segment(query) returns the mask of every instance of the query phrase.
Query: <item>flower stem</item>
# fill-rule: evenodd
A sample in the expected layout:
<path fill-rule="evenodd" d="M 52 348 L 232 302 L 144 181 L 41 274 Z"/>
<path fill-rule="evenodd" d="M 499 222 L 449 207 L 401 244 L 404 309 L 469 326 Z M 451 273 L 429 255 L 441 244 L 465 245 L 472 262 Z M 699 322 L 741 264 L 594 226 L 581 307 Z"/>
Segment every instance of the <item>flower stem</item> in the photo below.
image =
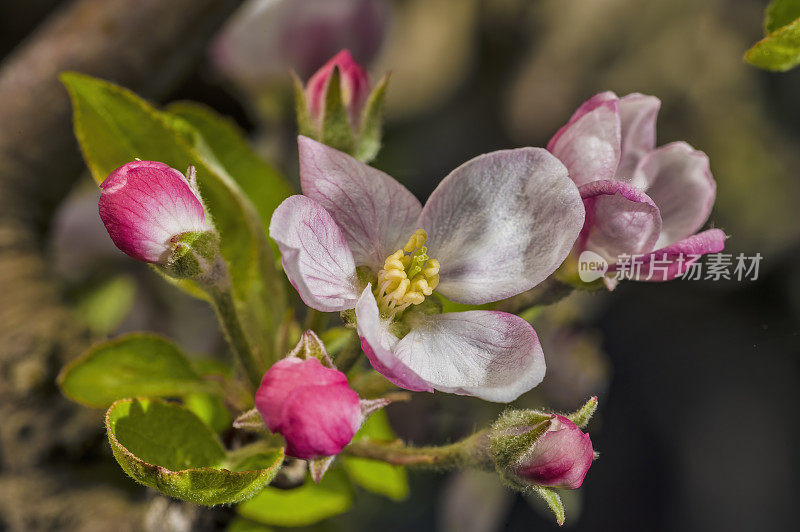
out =
<path fill-rule="evenodd" d="M 401 442 L 386 442 L 367 439 L 354 440 L 342 452 L 347 455 L 378 460 L 394 465 L 443 470 L 465 467 L 474 467 L 482 469 L 489 469 L 493 467 L 488 451 L 488 430 L 482 430 L 455 443 L 439 446 L 432 446 L 416 447 L 407 445 Z"/>
<path fill-rule="evenodd" d="M 226 264 L 222 258 L 218 258 L 216 262 L 209 272 L 198 280 L 201 285 L 210 297 L 227 340 L 232 349 L 248 380 L 254 388 L 258 388 L 265 369 L 256 356 L 252 348 L 240 321 L 232 294 L 230 279 Z"/>

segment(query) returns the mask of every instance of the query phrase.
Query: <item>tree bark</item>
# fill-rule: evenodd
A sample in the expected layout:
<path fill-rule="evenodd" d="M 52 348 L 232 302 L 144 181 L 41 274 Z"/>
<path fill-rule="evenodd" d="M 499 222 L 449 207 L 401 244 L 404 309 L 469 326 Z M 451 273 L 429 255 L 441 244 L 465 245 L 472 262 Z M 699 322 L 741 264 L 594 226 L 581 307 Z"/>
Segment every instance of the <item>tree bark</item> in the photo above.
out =
<path fill-rule="evenodd" d="M 21 530 L 61 529 L 86 530 L 141 528 L 138 524 L 124 522 L 139 513 L 141 503 L 132 504 L 123 490 L 98 489 L 96 481 L 87 482 L 86 454 L 101 437 L 99 414 L 71 404 L 60 396 L 53 381 L 59 368 L 86 347 L 88 335 L 74 318 L 62 299 L 59 286 L 49 268 L 42 243 L 53 211 L 84 169 L 72 130 L 69 97 L 56 76 L 64 70 L 74 70 L 111 80 L 152 98 L 162 96 L 202 58 L 208 39 L 238 3 L 233 0 L 76 0 L 59 9 L 0 65 L 0 333 L 0 529 Z"/>

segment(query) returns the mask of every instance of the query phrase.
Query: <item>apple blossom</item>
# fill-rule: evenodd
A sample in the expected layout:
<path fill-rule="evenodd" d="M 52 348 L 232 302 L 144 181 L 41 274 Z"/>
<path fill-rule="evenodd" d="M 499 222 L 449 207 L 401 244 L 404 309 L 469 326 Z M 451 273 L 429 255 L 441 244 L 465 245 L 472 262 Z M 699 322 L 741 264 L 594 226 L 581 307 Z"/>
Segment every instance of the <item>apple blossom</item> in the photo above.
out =
<path fill-rule="evenodd" d="M 457 168 L 441 182 L 423 207 L 413 194 L 390 176 L 328 146 L 301 136 L 299 142 L 302 195 L 289 197 L 274 211 L 269 234 L 279 245 L 286 274 L 308 307 L 327 312 L 355 310 L 358 334 L 373 367 L 398 386 L 414 391 L 440 391 L 477 396 L 490 401 L 509 402 L 541 381 L 545 372 L 544 357 L 535 331 L 524 319 L 507 313 L 481 310 L 440 314 L 433 291 L 457 303 L 481 304 L 500 300 L 530 289 L 549 276 L 566 258 L 585 220 L 581 197 L 563 165 L 543 148 L 525 148 L 482 154 Z"/>
<path fill-rule="evenodd" d="M 176 275 L 193 269 L 194 260 L 185 253 L 190 247 L 216 247 L 216 238 L 211 225 L 207 219 L 195 180 L 193 167 L 188 170 L 189 180 L 178 171 L 161 162 L 135 160 L 123 165 L 109 175 L 100 186 L 102 190 L 98 206 L 100 216 L 113 242 L 121 251 L 138 260 L 171 268 Z M 214 248 L 207 259 L 212 259 L 216 252 Z"/>
<path fill-rule="evenodd" d="M 670 280 L 684 273 L 700 255 L 722 251 L 726 237 L 723 231 L 714 228 L 698 233 L 708 218 L 715 200 L 716 186 L 711 173 L 707 156 L 684 142 L 674 142 L 655 148 L 656 117 L 660 106 L 659 98 L 635 93 L 619 98 L 612 91 L 595 95 L 583 104 L 549 142 L 548 149 L 566 165 L 572 179 L 578 186 L 586 208 L 586 221 L 572 253 L 576 259 L 585 249 L 596 253 L 608 262 L 610 273 L 616 269 L 618 256 L 636 256 L 642 266 L 633 277 L 639 280 Z M 662 260 L 664 272 L 650 277 L 648 264 Z M 614 282 L 606 278 L 611 288 Z"/>

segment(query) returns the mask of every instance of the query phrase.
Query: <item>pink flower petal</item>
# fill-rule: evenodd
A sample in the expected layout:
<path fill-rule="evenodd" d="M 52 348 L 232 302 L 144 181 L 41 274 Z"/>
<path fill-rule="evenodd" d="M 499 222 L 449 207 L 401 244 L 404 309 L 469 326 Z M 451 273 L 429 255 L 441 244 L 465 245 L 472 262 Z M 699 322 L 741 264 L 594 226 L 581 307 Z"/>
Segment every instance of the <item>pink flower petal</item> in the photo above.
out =
<path fill-rule="evenodd" d="M 663 222 L 662 232 L 656 246 L 665 246 L 694 234 L 708 219 L 715 200 L 716 185 L 711 173 L 708 158 L 704 153 L 696 150 L 684 142 L 675 142 L 660 147 L 646 155 L 640 162 L 635 172 L 635 181 L 647 184 L 646 192 L 659 208 Z"/>
<path fill-rule="evenodd" d="M 289 357 L 277 362 L 267 371 L 255 396 L 255 404 L 269 430 L 283 435 L 287 443 L 286 454 L 297 458 L 310 459 L 338 454 L 344 446 L 349 443 L 361 424 L 362 418 L 361 404 L 358 395 L 349 386 L 344 373 L 324 366 L 316 358 L 304 359 Z"/>
<path fill-rule="evenodd" d="M 281 413 L 285 400 L 300 383 L 312 384 L 322 386 L 347 384 L 346 376 L 340 371 L 325 367 L 317 359 L 303 359 L 296 357 L 287 357 L 273 364 L 264 376 L 255 397 L 255 404 L 270 431 L 274 432 L 279 431 L 283 424 Z"/>
<path fill-rule="evenodd" d="M 547 432 L 539 437 L 529 455 L 525 458 L 515 472 L 519 476 L 537 485 L 570 489 L 575 489 L 581 486 L 593 460 L 593 447 L 589 435 L 584 433 L 568 419 L 560 415 L 551 421 L 551 425 Z"/>
<path fill-rule="evenodd" d="M 630 264 L 642 265 L 635 268 L 628 267 L 625 271 L 634 273 L 632 278 L 636 280 L 658 282 L 672 280 L 682 275 L 703 255 L 722 251 L 727 238 L 724 232 L 718 229 L 711 229 L 691 236 L 668 246 L 654 251 L 641 257 L 637 257 Z M 619 265 L 609 270 L 619 269 Z"/>
<path fill-rule="evenodd" d="M 381 268 L 387 256 L 403 246 L 407 240 L 418 228 L 416 221 L 422 206 L 415 196 L 390 176 L 359 161 L 346 154 L 301 135 L 298 139 L 300 159 L 300 175 L 303 194 L 316 201 L 328 211 L 344 233 L 358 265 L 368 265 L 376 271 Z"/>
<path fill-rule="evenodd" d="M 586 222 L 576 245 L 577 251 L 590 250 L 602 256 L 612 265 L 620 254 L 643 254 L 652 250 L 661 232 L 661 217 L 655 203 L 645 194 L 632 185 L 616 180 L 604 180 L 586 184 L 579 188 L 586 210 Z"/>
<path fill-rule="evenodd" d="M 162 262 L 170 248 L 170 240 L 173 236 L 187 232 L 210 230 L 202 204 L 182 173 L 163 163 L 151 161 L 132 161 L 118 168 L 107 177 L 101 185 L 102 191 L 99 203 L 99 214 L 111 238 L 119 249 L 137 260 L 154 263 Z"/>
<path fill-rule="evenodd" d="M 353 308 L 358 298 L 356 271 L 353 256 L 342 232 L 328 212 L 319 204 L 304 196 L 296 195 L 285 199 L 274 212 L 270 225 L 270 236 L 278 243 L 282 256 L 282 264 L 288 278 L 306 304 L 315 309 L 325 312 L 339 311 Z"/>
<path fill-rule="evenodd" d="M 547 278 L 566 258 L 583 224 L 584 209 L 577 189 L 568 176 L 566 168 L 552 155 L 542 148 L 523 148 L 493 152 L 474 158 L 454 170 L 440 183 L 427 202 L 420 217 L 421 226 L 428 232 L 428 255 L 438 260 L 441 266 L 438 291 L 451 300 L 463 303 L 478 304 L 499 300 L 527 290 Z"/>
<path fill-rule="evenodd" d="M 618 101 L 614 93 L 606 92 L 595 96 L 583 104 L 573 115 L 569 122 L 558 131 L 548 144 L 547 149 L 561 160 L 568 169 L 571 178 L 578 186 L 598 180 L 615 178 L 620 159 L 621 129 Z"/>
<path fill-rule="evenodd" d="M 392 355 L 435 389 L 444 392 L 475 396 L 489 401 L 510 402 L 540 383 L 545 373 L 545 360 L 537 335 L 529 323 L 515 315 L 492 311 L 470 311 L 432 315 L 413 314 L 406 318 L 412 329 L 394 348 Z"/>
<path fill-rule="evenodd" d="M 302 386 L 295 389 L 284 402 L 282 411 L 283 425 L 281 431 L 287 442 L 286 455 L 303 459 L 311 459 L 338 454 L 351 440 L 361 425 L 361 410 L 358 396 L 346 383 L 341 385 L 325 386 Z"/>
<path fill-rule="evenodd" d="M 388 330 L 389 323 L 381 319 L 375 298 L 371 291 L 370 284 L 364 290 L 355 308 L 357 319 L 357 328 L 363 349 L 374 369 L 396 385 L 407 390 L 433 392 L 432 387 L 405 365 L 392 352 L 400 340 Z"/>
<path fill-rule="evenodd" d="M 656 121 L 661 102 L 657 97 L 634 93 L 625 96 L 619 100 L 619 108 L 621 123 L 621 149 L 620 162 L 615 178 L 627 181 L 631 180 L 637 164 L 643 156 L 654 149 L 656 138 Z"/>

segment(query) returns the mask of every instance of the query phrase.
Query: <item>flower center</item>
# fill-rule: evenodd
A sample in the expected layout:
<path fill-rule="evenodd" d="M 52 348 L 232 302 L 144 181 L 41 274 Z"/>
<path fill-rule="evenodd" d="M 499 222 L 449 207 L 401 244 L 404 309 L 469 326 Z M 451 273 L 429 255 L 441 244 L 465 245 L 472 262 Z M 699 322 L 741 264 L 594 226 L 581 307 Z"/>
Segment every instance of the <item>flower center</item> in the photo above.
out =
<path fill-rule="evenodd" d="M 391 319 L 412 305 L 418 305 L 424 301 L 426 296 L 430 296 L 439 282 L 439 275 L 440 265 L 438 260 L 429 258 L 427 254 L 427 249 L 424 245 L 428 235 L 424 230 L 419 229 L 410 238 L 403 248 L 398 250 L 386 259 L 383 267 L 378 274 L 378 279 L 374 292 L 381 314 L 386 318 Z"/>

